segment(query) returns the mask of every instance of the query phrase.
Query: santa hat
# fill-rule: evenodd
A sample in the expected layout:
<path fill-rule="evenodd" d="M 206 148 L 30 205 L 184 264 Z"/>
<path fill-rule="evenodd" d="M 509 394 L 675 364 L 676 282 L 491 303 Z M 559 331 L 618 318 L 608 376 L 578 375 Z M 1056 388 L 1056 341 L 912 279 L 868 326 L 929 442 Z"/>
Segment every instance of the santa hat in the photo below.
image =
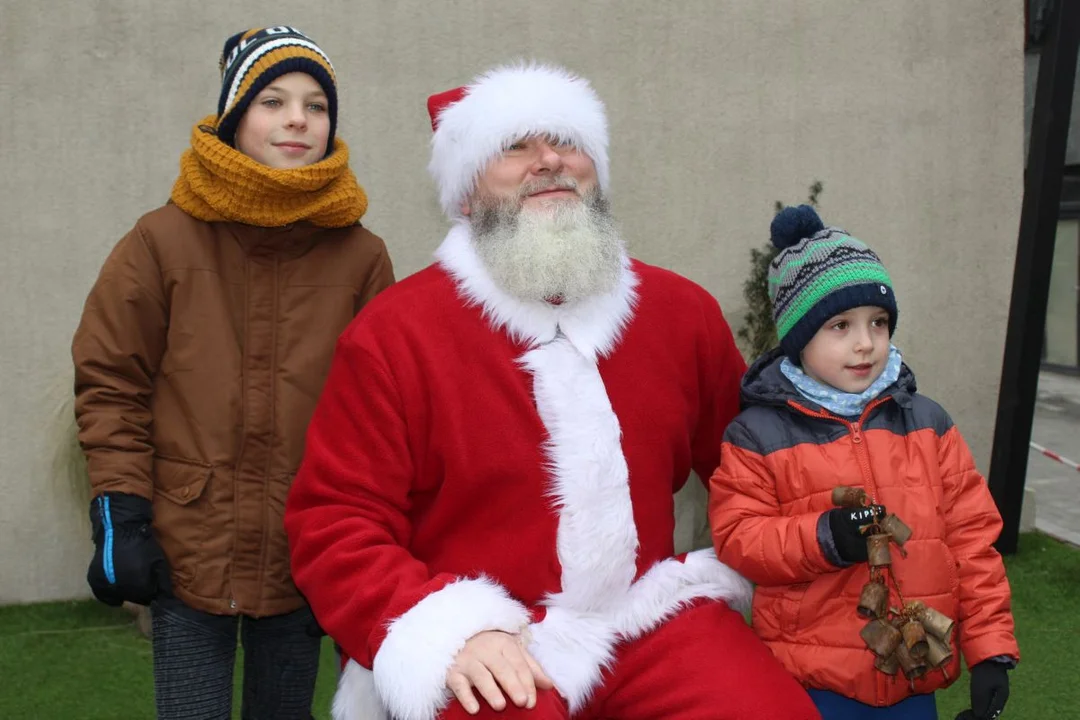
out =
<path fill-rule="evenodd" d="M 470 85 L 431 96 L 427 102 L 434 132 L 429 170 L 435 181 L 443 210 L 451 218 L 460 217 L 462 205 L 474 189 L 478 177 L 490 162 L 514 142 L 528 136 L 545 135 L 573 144 L 593 160 L 600 188 L 606 193 L 610 183 L 607 122 L 604 105 L 587 81 L 560 67 L 532 63 L 498 67 L 479 76 Z"/>

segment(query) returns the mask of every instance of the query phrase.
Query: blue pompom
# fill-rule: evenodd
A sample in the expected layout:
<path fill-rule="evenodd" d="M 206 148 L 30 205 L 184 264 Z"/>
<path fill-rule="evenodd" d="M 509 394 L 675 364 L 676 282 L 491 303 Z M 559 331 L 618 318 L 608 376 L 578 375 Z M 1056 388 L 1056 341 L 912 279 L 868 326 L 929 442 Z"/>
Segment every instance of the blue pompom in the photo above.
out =
<path fill-rule="evenodd" d="M 824 224 L 812 206 L 804 204 L 797 207 L 787 207 L 775 216 L 770 226 L 771 242 L 778 249 L 782 250 L 792 246 L 824 229 Z"/>

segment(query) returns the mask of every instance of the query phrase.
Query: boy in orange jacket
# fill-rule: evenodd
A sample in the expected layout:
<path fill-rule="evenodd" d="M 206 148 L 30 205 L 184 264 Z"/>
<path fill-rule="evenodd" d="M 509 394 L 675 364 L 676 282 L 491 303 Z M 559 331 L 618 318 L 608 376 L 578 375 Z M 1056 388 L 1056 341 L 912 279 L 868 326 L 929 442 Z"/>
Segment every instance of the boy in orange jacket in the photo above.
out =
<path fill-rule="evenodd" d="M 933 693 L 958 677 L 961 652 L 971 670 L 971 708 L 963 717 L 996 719 L 1008 698 L 1008 672 L 1019 659 L 1004 565 L 992 545 L 1002 527 L 999 513 L 961 435 L 941 406 L 916 392 L 915 379 L 891 341 L 898 314 L 891 281 L 875 252 L 837 228 L 826 228 L 812 207 L 787 208 L 772 221 L 772 241 L 781 250 L 770 266 L 768 287 L 781 346 L 756 361 L 742 381 L 743 410 L 725 432 L 721 465 L 711 478 L 709 515 L 718 558 L 757 584 L 753 605 L 753 627 L 787 668 L 808 688 L 824 719 L 849 718 L 921 720 L 937 718 Z M 875 656 L 859 634 L 868 621 L 857 612 L 862 589 L 871 576 L 865 532 L 887 508 L 913 529 L 901 552 L 893 545 L 889 605 L 898 606 L 897 586 L 906 603 L 917 600 L 955 620 L 953 658 L 909 682 L 902 673 L 891 675 L 875 667 Z M 861 487 L 870 499 L 871 507 L 835 508 L 831 491 L 840 485 Z"/>

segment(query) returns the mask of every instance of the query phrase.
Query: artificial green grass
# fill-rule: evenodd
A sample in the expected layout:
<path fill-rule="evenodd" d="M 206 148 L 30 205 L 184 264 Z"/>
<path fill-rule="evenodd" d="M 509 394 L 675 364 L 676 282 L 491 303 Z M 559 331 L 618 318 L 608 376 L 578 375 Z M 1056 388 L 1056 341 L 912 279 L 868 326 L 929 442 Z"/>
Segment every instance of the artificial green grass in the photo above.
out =
<path fill-rule="evenodd" d="M 150 720 L 154 719 L 150 645 L 136 630 L 128 613 L 91 602 L 82 602 L 0 607 L 0 719 L 67 720 Z M 1080 675 L 1075 658 L 1080 644 L 1080 615 L 1072 604 L 1080 602 L 1080 550 L 1037 533 L 1021 535 L 1018 555 L 1005 559 L 1013 591 L 1014 611 L 1023 661 L 1011 675 L 1012 693 L 1003 720 L 1035 720 L 1080 718 Z M 314 712 L 316 719 L 328 718 L 335 680 L 332 644 L 324 641 Z M 969 704 L 967 678 L 963 677 L 938 697 L 939 718 L 950 720 Z M 234 693 L 234 717 L 239 717 L 239 691 Z"/>
<path fill-rule="evenodd" d="M 5 720 L 153 720 L 155 716 L 151 644 L 137 632 L 130 614 L 121 609 L 108 607 L 93 601 L 0 607 L 0 719 Z M 313 711 L 316 718 L 327 718 L 336 681 L 332 643 L 324 638 Z M 239 717 L 242 652 L 239 648 L 234 687 L 233 717 Z"/>
<path fill-rule="evenodd" d="M 1028 533 L 1020 536 L 1017 554 L 1004 559 L 1012 591 L 1013 609 L 1022 661 L 1010 674 L 1010 698 L 1001 720 L 1069 720 L 1080 717 L 1080 671 L 1077 666 L 1076 651 L 1080 644 L 1080 615 L 1074 605 L 1080 600 L 1080 549 L 1038 533 Z M 958 712 L 970 706 L 968 678 L 965 672 L 957 682 L 938 696 L 939 719 L 953 720 Z"/>

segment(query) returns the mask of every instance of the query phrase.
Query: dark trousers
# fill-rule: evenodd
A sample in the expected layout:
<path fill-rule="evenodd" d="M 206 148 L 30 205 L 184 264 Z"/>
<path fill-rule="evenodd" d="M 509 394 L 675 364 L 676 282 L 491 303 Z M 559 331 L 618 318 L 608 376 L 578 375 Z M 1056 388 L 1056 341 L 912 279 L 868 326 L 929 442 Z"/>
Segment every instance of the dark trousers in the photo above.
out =
<path fill-rule="evenodd" d="M 173 597 L 153 602 L 151 609 L 153 628 L 153 663 L 157 720 L 230 720 L 232 707 L 233 674 L 238 636 L 244 650 L 242 720 L 309 720 L 319 662 L 320 639 L 310 610 L 304 609 L 285 615 L 255 619 L 246 617 L 212 615 L 192 609 Z"/>

